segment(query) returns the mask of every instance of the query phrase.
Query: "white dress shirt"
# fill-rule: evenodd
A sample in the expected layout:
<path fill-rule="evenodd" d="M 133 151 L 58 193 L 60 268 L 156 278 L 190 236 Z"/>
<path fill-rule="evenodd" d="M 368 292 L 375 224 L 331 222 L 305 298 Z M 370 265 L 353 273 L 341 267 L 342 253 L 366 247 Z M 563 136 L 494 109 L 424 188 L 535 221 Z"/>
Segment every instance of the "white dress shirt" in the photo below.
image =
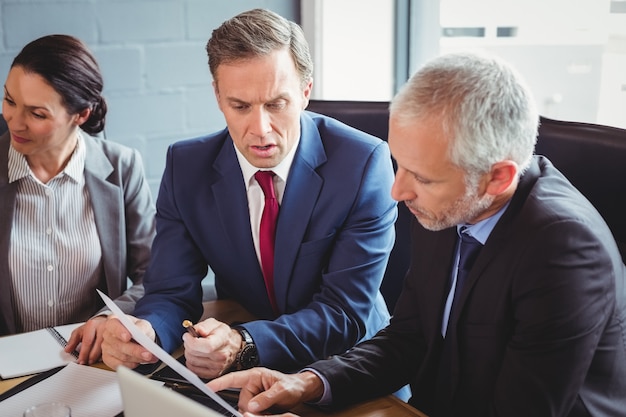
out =
<path fill-rule="evenodd" d="M 254 177 L 255 173 L 260 170 L 271 170 L 276 174 L 273 179 L 277 202 L 281 205 L 290 169 L 299 143 L 299 138 L 284 159 L 276 166 L 272 168 L 259 168 L 252 165 L 235 146 L 236 153 L 243 176 L 246 187 L 250 217 L 250 221 L 254 245 L 256 250 L 257 257 L 260 264 L 259 229 L 265 202 L 265 197 L 262 189 Z"/>

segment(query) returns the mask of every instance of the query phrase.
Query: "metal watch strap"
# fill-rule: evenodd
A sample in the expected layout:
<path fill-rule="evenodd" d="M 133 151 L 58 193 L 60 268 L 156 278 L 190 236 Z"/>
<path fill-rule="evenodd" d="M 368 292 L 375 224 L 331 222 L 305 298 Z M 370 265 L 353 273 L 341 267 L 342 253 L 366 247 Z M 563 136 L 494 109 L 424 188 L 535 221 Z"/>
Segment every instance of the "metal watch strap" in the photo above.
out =
<path fill-rule="evenodd" d="M 235 327 L 235 328 L 240 334 L 242 338 L 242 346 L 249 344 L 253 344 L 254 343 L 252 338 L 250 334 L 245 328 L 241 327 Z"/>

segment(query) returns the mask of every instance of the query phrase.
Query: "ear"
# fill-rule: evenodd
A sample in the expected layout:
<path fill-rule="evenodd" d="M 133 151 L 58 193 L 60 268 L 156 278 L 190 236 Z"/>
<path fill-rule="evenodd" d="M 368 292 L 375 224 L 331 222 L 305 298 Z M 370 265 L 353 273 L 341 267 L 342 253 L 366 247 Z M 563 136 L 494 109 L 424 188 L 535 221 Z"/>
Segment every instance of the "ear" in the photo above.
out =
<path fill-rule="evenodd" d="M 304 110 L 308 106 L 310 98 L 312 91 L 313 80 L 311 78 L 305 86 L 303 92 L 303 105 L 302 109 Z"/>
<path fill-rule="evenodd" d="M 506 191 L 517 181 L 519 168 L 515 162 L 508 160 L 504 160 L 493 165 L 489 174 L 488 175 L 488 181 L 486 187 L 486 193 L 495 196 L 502 194 Z"/>
<path fill-rule="evenodd" d="M 75 120 L 77 126 L 80 126 L 86 122 L 89 118 L 91 114 L 91 109 L 89 108 L 85 108 L 85 109 L 81 111 L 75 115 L 76 119 Z"/>

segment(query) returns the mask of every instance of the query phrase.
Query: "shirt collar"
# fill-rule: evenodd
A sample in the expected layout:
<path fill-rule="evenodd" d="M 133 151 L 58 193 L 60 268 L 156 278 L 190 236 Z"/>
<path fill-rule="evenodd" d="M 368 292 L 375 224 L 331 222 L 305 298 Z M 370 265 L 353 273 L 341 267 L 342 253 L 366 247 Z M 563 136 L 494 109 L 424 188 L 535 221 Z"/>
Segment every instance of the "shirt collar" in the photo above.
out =
<path fill-rule="evenodd" d="M 86 152 L 85 147 L 84 140 L 80 132 L 77 132 L 77 144 L 65 168 L 57 176 L 64 174 L 80 184 L 84 178 L 83 174 L 85 163 Z M 13 146 L 9 146 L 8 161 L 8 178 L 10 183 L 29 176 L 35 177 L 27 162 L 26 157 L 15 150 Z"/>
<path fill-rule="evenodd" d="M 31 175 L 31 171 L 26 160 L 25 156 L 17 152 L 10 144 L 8 155 L 8 177 L 9 183 L 14 182 Z"/>
<path fill-rule="evenodd" d="M 483 245 L 484 245 L 498 221 L 510 203 L 510 200 L 505 204 L 493 215 L 474 224 L 461 224 L 457 225 L 457 232 L 460 236 L 462 228 L 465 228 L 465 232 L 476 239 Z"/>
<path fill-rule="evenodd" d="M 78 136 L 77 145 L 69 161 L 64 170 L 65 174 L 71 178 L 78 183 L 82 182 L 84 175 L 83 176 L 84 171 L 86 154 L 85 144 L 82 136 L 79 131 L 76 136 Z"/>
<path fill-rule="evenodd" d="M 260 168 L 253 166 L 233 144 L 244 179 L 246 185 L 246 189 L 248 189 L 251 181 L 255 173 L 260 170 L 271 170 L 285 183 L 286 183 L 293 160 L 300 141 L 299 137 L 289 152 L 286 156 L 277 166 L 270 168 Z"/>

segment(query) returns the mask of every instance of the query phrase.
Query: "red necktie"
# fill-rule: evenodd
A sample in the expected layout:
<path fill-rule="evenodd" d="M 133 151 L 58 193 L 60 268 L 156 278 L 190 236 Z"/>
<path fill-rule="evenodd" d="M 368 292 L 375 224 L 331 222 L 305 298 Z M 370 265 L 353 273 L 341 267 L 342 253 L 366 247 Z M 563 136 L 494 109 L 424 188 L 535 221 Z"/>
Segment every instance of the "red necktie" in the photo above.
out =
<path fill-rule="evenodd" d="M 278 311 L 274 291 L 274 246 L 276 225 L 279 209 L 278 203 L 276 199 L 273 182 L 274 172 L 270 171 L 259 171 L 255 173 L 255 178 L 263 190 L 265 197 L 265 203 L 260 224 L 259 237 L 261 264 L 268 296 L 274 312 L 278 315 Z"/>

